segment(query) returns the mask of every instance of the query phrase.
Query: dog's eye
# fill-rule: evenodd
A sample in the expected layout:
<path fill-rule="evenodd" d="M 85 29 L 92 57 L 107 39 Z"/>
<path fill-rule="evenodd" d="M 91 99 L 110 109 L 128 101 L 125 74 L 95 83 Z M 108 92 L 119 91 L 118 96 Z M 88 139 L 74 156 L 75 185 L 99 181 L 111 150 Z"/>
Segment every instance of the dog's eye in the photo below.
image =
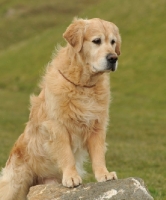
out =
<path fill-rule="evenodd" d="M 101 44 L 101 39 L 99 38 L 97 38 L 92 41 L 92 42 L 99 45 Z"/>
<path fill-rule="evenodd" d="M 111 43 L 112 45 L 115 44 L 115 40 L 111 40 Z"/>

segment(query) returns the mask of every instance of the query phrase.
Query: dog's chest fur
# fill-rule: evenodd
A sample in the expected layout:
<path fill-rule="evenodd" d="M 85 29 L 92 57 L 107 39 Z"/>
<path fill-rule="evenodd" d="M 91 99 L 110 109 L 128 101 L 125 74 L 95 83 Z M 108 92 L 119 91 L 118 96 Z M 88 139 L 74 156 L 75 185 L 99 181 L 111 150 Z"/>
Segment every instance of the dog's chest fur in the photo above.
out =
<path fill-rule="evenodd" d="M 102 113 L 107 113 L 108 111 L 109 98 L 109 94 L 107 93 L 104 94 L 105 91 L 101 92 L 103 93 L 101 96 L 100 92 L 96 93 L 94 89 L 88 88 L 87 88 L 77 91 L 70 90 L 67 92 L 62 91 L 61 94 L 55 95 L 47 91 L 47 95 L 50 98 L 46 99 L 47 111 L 49 118 L 53 119 L 64 125 L 68 130 L 72 130 L 73 134 L 86 134 L 93 129 L 96 120 L 98 121 L 102 120 Z"/>

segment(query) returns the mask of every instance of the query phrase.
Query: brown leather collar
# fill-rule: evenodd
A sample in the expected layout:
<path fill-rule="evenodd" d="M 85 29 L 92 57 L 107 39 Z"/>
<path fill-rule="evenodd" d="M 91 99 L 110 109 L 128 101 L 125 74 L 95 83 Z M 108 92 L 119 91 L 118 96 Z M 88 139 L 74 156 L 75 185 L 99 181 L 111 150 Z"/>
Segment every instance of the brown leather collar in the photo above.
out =
<path fill-rule="evenodd" d="M 80 84 L 77 85 L 71 81 L 66 77 L 64 75 L 60 70 L 58 70 L 59 72 L 63 77 L 65 79 L 72 84 L 77 87 L 77 86 L 82 87 L 91 88 L 95 86 L 95 84 L 93 85 L 88 86 L 86 85 L 78 85 Z"/>

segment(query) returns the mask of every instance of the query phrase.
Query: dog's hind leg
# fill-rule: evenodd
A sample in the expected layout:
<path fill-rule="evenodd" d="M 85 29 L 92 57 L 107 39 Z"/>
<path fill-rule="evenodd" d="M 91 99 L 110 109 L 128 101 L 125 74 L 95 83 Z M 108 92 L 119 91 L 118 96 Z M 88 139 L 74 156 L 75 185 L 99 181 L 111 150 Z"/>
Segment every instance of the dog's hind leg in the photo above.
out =
<path fill-rule="evenodd" d="M 29 190 L 29 188 L 33 183 L 33 177 L 32 173 L 29 169 L 25 164 L 17 166 L 16 167 L 15 163 L 11 163 L 5 167 L 2 171 L 0 178 L 0 200 L 26 200 L 26 197 Z"/>

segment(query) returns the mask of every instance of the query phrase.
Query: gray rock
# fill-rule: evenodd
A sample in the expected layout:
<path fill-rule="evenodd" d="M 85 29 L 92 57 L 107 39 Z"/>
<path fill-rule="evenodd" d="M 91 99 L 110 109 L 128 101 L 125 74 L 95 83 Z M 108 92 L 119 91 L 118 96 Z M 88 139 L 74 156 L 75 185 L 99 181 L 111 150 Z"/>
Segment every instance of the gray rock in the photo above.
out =
<path fill-rule="evenodd" d="M 29 200 L 154 200 L 152 196 L 151 196 L 146 188 L 142 179 L 138 178 L 128 178 L 126 179 L 122 179 L 116 180 L 100 183 L 91 183 L 80 185 L 79 187 L 73 188 L 67 188 L 59 184 L 59 185 L 54 184 L 52 185 L 38 185 L 30 188 L 30 191 L 27 197 L 28 199 Z"/>

